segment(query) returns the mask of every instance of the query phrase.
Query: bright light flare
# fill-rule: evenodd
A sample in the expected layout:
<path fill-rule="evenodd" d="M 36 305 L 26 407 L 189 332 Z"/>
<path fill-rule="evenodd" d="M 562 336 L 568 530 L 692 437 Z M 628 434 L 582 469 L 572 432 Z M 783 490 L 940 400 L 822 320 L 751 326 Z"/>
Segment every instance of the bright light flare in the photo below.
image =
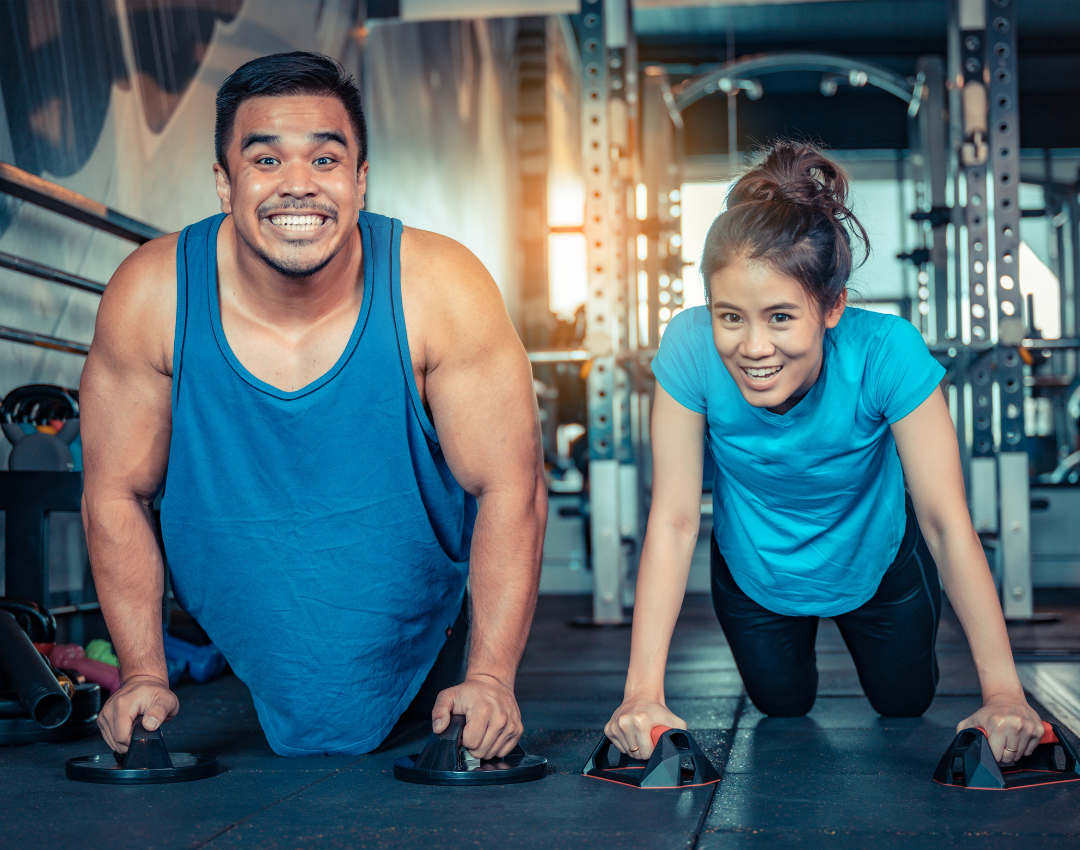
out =
<path fill-rule="evenodd" d="M 572 316 L 578 307 L 586 303 L 588 291 L 588 277 L 587 248 L 585 236 L 581 233 L 551 233 L 548 238 L 549 298 L 549 308 L 553 313 Z"/>
<path fill-rule="evenodd" d="M 584 184 L 580 179 L 553 172 L 549 175 L 548 188 L 548 225 L 553 227 L 581 226 L 584 222 L 585 191 Z"/>
<path fill-rule="evenodd" d="M 637 289 L 638 305 L 638 344 L 642 347 L 648 346 L 649 342 L 649 279 L 647 271 L 642 270 L 638 272 L 638 285 Z"/>
<path fill-rule="evenodd" d="M 640 183 L 636 185 L 635 196 L 635 202 L 636 216 L 638 220 L 643 221 L 647 220 L 648 216 L 648 190 L 645 184 Z"/>
<path fill-rule="evenodd" d="M 1035 324 L 1045 339 L 1057 339 L 1061 337 L 1061 310 L 1060 297 L 1061 289 L 1059 280 L 1026 243 L 1021 241 L 1019 249 L 1019 271 L 1020 289 L 1025 298 L 1029 294 L 1033 295 Z"/>

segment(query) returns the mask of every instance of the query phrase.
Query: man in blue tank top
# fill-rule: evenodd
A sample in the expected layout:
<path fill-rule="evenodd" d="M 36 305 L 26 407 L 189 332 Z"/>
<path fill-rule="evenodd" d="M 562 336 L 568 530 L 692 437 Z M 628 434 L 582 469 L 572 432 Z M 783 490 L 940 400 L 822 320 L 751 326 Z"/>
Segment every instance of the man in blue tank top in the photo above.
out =
<path fill-rule="evenodd" d="M 84 519 L 99 598 L 121 665 L 123 684 L 101 711 L 99 725 L 110 747 L 125 752 L 136 717 L 151 731 L 176 714 L 180 704 L 168 686 L 160 621 L 165 568 L 154 534 L 151 502 L 160 492 L 162 533 L 174 590 L 250 688 L 268 742 L 279 754 L 364 753 L 378 746 L 401 715 L 430 716 L 438 733 L 455 713 L 467 715 L 463 744 L 481 759 L 507 754 L 523 732 L 513 687 L 536 599 L 546 512 L 546 492 L 530 365 L 490 275 L 469 251 L 453 241 L 362 210 L 367 175 L 366 132 L 356 85 L 332 59 L 293 52 L 253 60 L 229 77 L 218 92 L 215 178 L 223 213 L 140 247 L 120 266 L 104 294 L 81 386 L 85 464 Z M 463 607 L 466 577 L 471 585 L 471 625 Z M 462 678 L 465 632 L 470 631 L 467 666 Z"/>

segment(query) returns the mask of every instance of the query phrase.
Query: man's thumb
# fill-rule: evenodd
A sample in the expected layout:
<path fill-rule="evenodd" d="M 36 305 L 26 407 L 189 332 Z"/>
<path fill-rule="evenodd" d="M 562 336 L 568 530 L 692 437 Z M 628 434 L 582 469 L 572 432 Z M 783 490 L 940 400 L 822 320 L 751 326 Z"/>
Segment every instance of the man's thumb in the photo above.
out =
<path fill-rule="evenodd" d="M 439 734 L 446 729 L 449 723 L 454 703 L 453 697 L 449 691 L 443 691 L 437 699 L 432 711 L 432 729 L 435 734 Z"/>

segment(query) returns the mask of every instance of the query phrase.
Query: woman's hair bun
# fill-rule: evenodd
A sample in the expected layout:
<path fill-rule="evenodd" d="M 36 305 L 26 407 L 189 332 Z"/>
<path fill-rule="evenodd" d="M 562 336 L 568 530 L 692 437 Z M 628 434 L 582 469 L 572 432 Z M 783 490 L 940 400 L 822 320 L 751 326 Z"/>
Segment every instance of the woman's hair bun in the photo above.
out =
<path fill-rule="evenodd" d="M 848 201 L 849 186 L 847 177 L 837 164 L 828 158 L 815 146 L 807 142 L 783 141 L 773 146 L 762 161 L 741 177 L 733 187 L 728 198 L 728 207 L 754 202 L 782 202 L 796 205 L 841 220 L 851 217 Z"/>

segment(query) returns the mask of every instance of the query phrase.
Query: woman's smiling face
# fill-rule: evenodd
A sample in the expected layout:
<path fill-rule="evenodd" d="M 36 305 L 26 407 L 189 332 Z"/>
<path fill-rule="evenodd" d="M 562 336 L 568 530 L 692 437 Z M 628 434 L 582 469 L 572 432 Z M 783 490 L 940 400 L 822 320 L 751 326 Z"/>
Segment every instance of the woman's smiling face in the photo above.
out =
<path fill-rule="evenodd" d="M 846 306 L 846 290 L 833 308 L 823 317 L 799 281 L 778 272 L 767 264 L 740 258 L 713 275 L 710 281 L 710 307 L 715 348 L 747 402 L 776 414 L 787 413 L 808 393 L 820 375 L 825 331 L 837 325 Z"/>

